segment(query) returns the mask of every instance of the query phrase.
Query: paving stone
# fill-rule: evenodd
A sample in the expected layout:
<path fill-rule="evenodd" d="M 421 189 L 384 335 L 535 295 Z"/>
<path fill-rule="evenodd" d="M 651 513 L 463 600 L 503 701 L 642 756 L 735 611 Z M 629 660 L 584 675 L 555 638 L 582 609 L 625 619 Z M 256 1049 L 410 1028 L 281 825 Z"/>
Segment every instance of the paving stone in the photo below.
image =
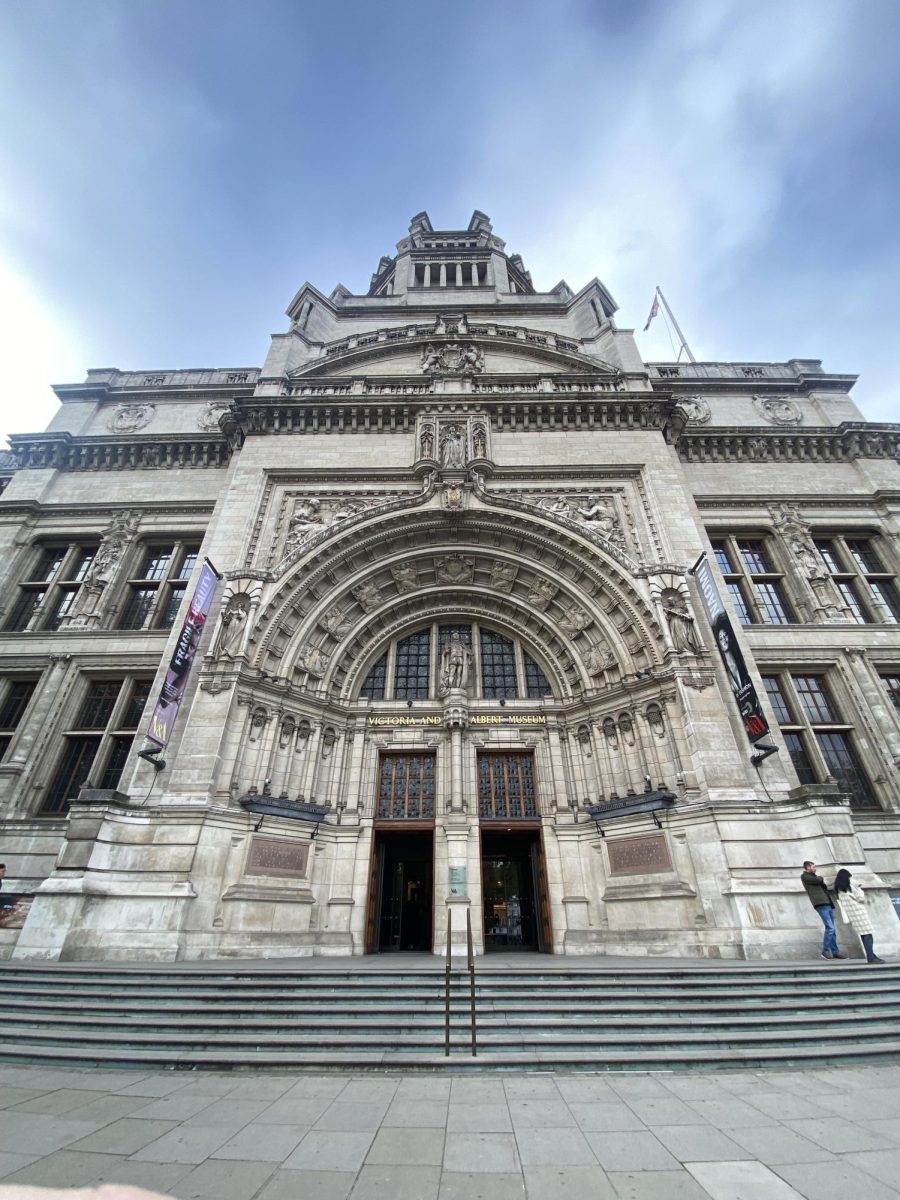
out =
<path fill-rule="evenodd" d="M 293 1085 L 292 1077 L 278 1076 L 267 1076 L 261 1075 L 242 1078 L 240 1082 L 230 1094 L 241 1100 L 267 1099 L 273 1101 L 284 1095 Z"/>
<path fill-rule="evenodd" d="M 147 1119 L 173 1120 L 178 1122 L 187 1120 L 217 1101 L 214 1096 L 185 1095 L 182 1091 L 172 1095 L 149 1101 L 145 1106 L 134 1110 L 130 1115 Z"/>
<path fill-rule="evenodd" d="M 83 1187 L 96 1181 L 102 1171 L 112 1169 L 113 1161 L 110 1156 L 79 1151 L 57 1150 L 6 1176 L 2 1185 L 7 1188 L 16 1183 L 29 1184 L 36 1187 L 59 1188 Z M 124 1161 L 126 1156 L 120 1156 L 120 1161 Z"/>
<path fill-rule="evenodd" d="M 558 1128 L 575 1127 L 576 1121 L 568 1106 L 556 1093 L 543 1097 L 536 1097 L 528 1099 L 509 1099 L 509 1112 L 515 1128 L 532 1128 L 549 1127 Z"/>
<path fill-rule="evenodd" d="M 841 1160 L 861 1170 L 888 1185 L 900 1188 L 900 1147 L 890 1150 L 855 1152 L 843 1155 Z"/>
<path fill-rule="evenodd" d="M 616 1194 L 603 1169 L 595 1165 L 536 1165 L 523 1167 L 527 1195 L 530 1200 L 616 1200 Z"/>
<path fill-rule="evenodd" d="M 855 1200 L 896 1200 L 898 1193 L 894 1187 L 884 1183 L 845 1160 L 837 1159 L 828 1162 L 779 1165 L 771 1168 L 807 1200 L 846 1200 L 851 1197 Z"/>
<path fill-rule="evenodd" d="M 98 1095 L 76 1110 L 73 1110 L 67 1115 L 80 1121 L 114 1121 L 144 1107 L 147 1099 L 140 1097 L 126 1097 L 115 1095 Z"/>
<path fill-rule="evenodd" d="M 632 1098 L 659 1099 L 666 1098 L 669 1094 L 663 1082 L 653 1075 L 636 1073 L 632 1075 L 617 1075 L 609 1079 L 610 1087 L 619 1097 L 626 1100 Z"/>
<path fill-rule="evenodd" d="M 39 1153 L 31 1154 L 18 1154 L 4 1151 L 0 1151 L 0 1179 L 15 1172 L 20 1170 L 43 1156 Z"/>
<path fill-rule="evenodd" d="M 620 1200 L 710 1200 L 709 1194 L 686 1170 L 622 1172 L 609 1172 L 608 1178 Z M 745 1200 L 756 1200 L 756 1197 L 748 1196 Z"/>
<path fill-rule="evenodd" d="M 885 1138 L 900 1145 L 900 1118 L 878 1118 L 866 1121 L 866 1126 L 872 1133 Z"/>
<path fill-rule="evenodd" d="M 583 1078 L 562 1076 L 557 1078 L 557 1089 L 568 1104 L 587 1102 L 620 1102 L 620 1097 L 609 1085 L 607 1081 L 593 1077 Z"/>
<path fill-rule="evenodd" d="M 518 1133 L 517 1140 L 520 1160 L 524 1166 L 549 1165 L 575 1166 L 580 1165 L 596 1165 L 596 1158 L 583 1133 L 577 1129 L 555 1128 L 544 1128 L 540 1129 L 531 1127 Z"/>
<path fill-rule="evenodd" d="M 447 1129 L 457 1132 L 482 1132 L 487 1133 L 512 1131 L 512 1123 L 507 1105 L 473 1103 L 471 1104 L 451 1102 L 448 1109 Z"/>
<path fill-rule="evenodd" d="M 257 1200 L 347 1200 L 356 1177 L 356 1172 L 301 1170 L 279 1169 L 271 1176 L 258 1194 Z"/>
<path fill-rule="evenodd" d="M 873 1133 L 863 1126 L 836 1116 L 814 1119 L 789 1120 L 784 1125 L 835 1154 L 857 1151 L 891 1149 L 895 1147 L 891 1140 Z"/>
<path fill-rule="evenodd" d="M 714 1200 L 798 1200 L 798 1193 L 761 1162 L 699 1162 L 685 1164 L 686 1168 Z"/>
<path fill-rule="evenodd" d="M 187 1126 L 182 1124 L 138 1151 L 133 1157 L 143 1161 L 170 1162 L 199 1164 L 212 1154 L 232 1136 L 234 1131 L 230 1128 L 218 1128 L 206 1126 Z"/>
<path fill-rule="evenodd" d="M 776 1124 L 776 1119 L 735 1098 L 721 1101 L 713 1100 L 692 1100 L 687 1102 L 697 1115 L 717 1127 L 727 1129 L 733 1127 L 743 1128 Z"/>
<path fill-rule="evenodd" d="M 194 1200 L 201 1197 L 213 1197 L 217 1200 L 251 1200 L 270 1176 L 275 1168 L 275 1164 L 262 1162 L 219 1161 L 211 1160 L 204 1162 L 179 1180 L 177 1187 L 179 1200 Z"/>
<path fill-rule="evenodd" d="M 746 1098 L 747 1103 L 766 1115 L 776 1120 L 812 1118 L 822 1116 L 822 1108 L 817 1099 L 782 1091 L 761 1091 Z"/>
<path fill-rule="evenodd" d="M 332 1103 L 331 1097 L 323 1096 L 304 1099 L 285 1095 L 261 1111 L 255 1119 L 256 1123 L 293 1124 L 301 1126 L 312 1126 Z"/>
<path fill-rule="evenodd" d="M 111 1090 L 121 1095 L 133 1095 L 149 1097 L 163 1097 L 168 1096 L 185 1088 L 191 1082 L 191 1076 L 177 1073 L 169 1072 L 147 1076 Z"/>
<path fill-rule="evenodd" d="M 177 1127 L 177 1122 L 145 1120 L 127 1117 L 113 1122 L 77 1141 L 69 1144 L 69 1149 L 109 1154 L 130 1155 Z"/>
<path fill-rule="evenodd" d="M 45 1093 L 20 1103 L 16 1108 L 15 1112 L 28 1112 L 52 1116 L 69 1114 L 73 1110 L 78 1110 L 84 1107 L 86 1102 L 85 1091 L 67 1088 Z M 96 1097 L 104 1098 L 101 1093 L 91 1093 Z"/>
<path fill-rule="evenodd" d="M 743 1147 L 723 1132 L 708 1125 L 673 1125 L 671 1126 L 653 1126 L 653 1133 L 669 1150 L 679 1162 L 693 1161 L 742 1160 L 754 1157 Z"/>
<path fill-rule="evenodd" d="M 818 1162 L 833 1159 L 833 1155 L 827 1150 L 796 1132 L 783 1126 L 766 1126 L 747 1129 L 729 1129 L 728 1137 L 748 1151 L 753 1157 L 770 1166 L 786 1163 Z"/>
<path fill-rule="evenodd" d="M 365 1165 L 362 1170 L 350 1194 L 351 1200 L 384 1200 L 389 1197 L 393 1200 L 437 1200 L 441 1173 L 439 1166 L 389 1165 Z"/>
<path fill-rule="evenodd" d="M 11 1108 L 46 1094 L 45 1089 L 13 1086 L 6 1086 L 0 1083 L 0 1109 Z"/>
<path fill-rule="evenodd" d="M 239 1077 L 231 1073 L 220 1075 L 212 1073 L 197 1072 L 192 1074 L 191 1080 L 182 1090 L 183 1095 L 219 1097 L 231 1094 L 239 1085 Z"/>
<path fill-rule="evenodd" d="M 652 1133 L 646 1132 L 591 1132 L 584 1135 L 600 1164 L 607 1171 L 633 1171 L 637 1170 L 664 1171 L 678 1167 L 678 1162 Z"/>
<path fill-rule="evenodd" d="M 314 1124 L 314 1129 L 354 1131 L 369 1130 L 374 1131 L 379 1127 L 387 1111 L 389 1101 L 369 1102 L 346 1102 L 340 1100 L 332 1103 Z"/>
<path fill-rule="evenodd" d="M 345 1090 L 350 1080 L 348 1076 L 336 1075 L 318 1076 L 314 1075 L 304 1076 L 292 1085 L 283 1096 L 284 1100 L 295 1099 L 305 1100 L 323 1098 L 334 1100 Z"/>
<path fill-rule="evenodd" d="M 311 1170 L 357 1171 L 363 1162 L 374 1137 L 374 1131 L 342 1131 L 313 1129 L 307 1133 L 283 1165 L 290 1170 L 300 1169 Z"/>
<path fill-rule="evenodd" d="M 306 1126 L 251 1123 L 244 1127 L 210 1156 L 215 1159 L 232 1159 L 252 1161 L 268 1161 L 279 1164 L 285 1160 L 299 1143 L 308 1130 Z"/>
<path fill-rule="evenodd" d="M 411 1129 L 434 1127 L 445 1128 L 448 1117 L 448 1104 L 447 1100 L 403 1099 L 395 1099 L 385 1115 L 383 1122 L 383 1126 L 399 1126 Z"/>
<path fill-rule="evenodd" d="M 70 1143 L 83 1137 L 101 1126 L 106 1122 L 80 1122 L 69 1117 L 57 1117 L 19 1112 L 4 1111 L 0 1126 L 0 1150 L 29 1155 L 33 1152 L 46 1155 L 64 1147 Z"/>
<path fill-rule="evenodd" d="M 559 1099 L 559 1093 L 555 1078 L 550 1075 L 525 1075 L 521 1076 L 510 1076 L 502 1081 L 507 1098 L 511 1101 L 537 1097 Z"/>
<path fill-rule="evenodd" d="M 517 1173 L 503 1174 L 494 1173 L 482 1174 L 444 1171 L 441 1176 L 438 1200 L 524 1200 L 526 1193 L 522 1175 Z M 574 1195 L 569 1200 L 579 1200 Z"/>
<path fill-rule="evenodd" d="M 385 1108 L 395 1095 L 399 1082 L 396 1078 L 352 1079 L 341 1094 L 341 1101 L 346 1102 L 375 1103 L 384 1103 Z"/>
<path fill-rule="evenodd" d="M 443 1157 L 444 1139 L 444 1129 L 426 1128 L 416 1130 L 412 1135 L 404 1128 L 382 1128 L 378 1132 L 366 1157 L 366 1163 L 376 1165 L 392 1164 L 413 1165 L 441 1165 Z"/>
<path fill-rule="evenodd" d="M 515 1138 L 512 1134 L 498 1133 L 477 1133 L 448 1131 L 445 1138 L 444 1169 L 450 1172 L 496 1173 L 506 1174 L 514 1173 L 520 1170 Z"/>
<path fill-rule="evenodd" d="M 451 1081 L 450 1077 L 416 1076 L 401 1078 L 395 1096 L 395 1101 L 420 1099 L 435 1101 L 441 1100 L 448 1101 L 450 1097 L 451 1087 Z"/>
<path fill-rule="evenodd" d="M 230 1098 L 216 1100 L 186 1120 L 184 1124 L 188 1126 L 216 1126 L 226 1128 L 231 1128 L 235 1131 L 256 1120 L 270 1105 L 268 1100 L 243 1100 Z"/>
<path fill-rule="evenodd" d="M 638 1097 L 628 1099 L 628 1105 L 646 1126 L 665 1125 L 690 1125 L 694 1124 L 707 1125 L 705 1119 L 680 1099 L 674 1097 L 649 1099 Z"/>
<path fill-rule="evenodd" d="M 450 1099 L 452 1104 L 458 1103 L 493 1104 L 500 1106 L 506 1106 L 507 1098 L 502 1082 L 496 1079 L 457 1077 L 452 1079 Z"/>
<path fill-rule="evenodd" d="M 716 1074 L 677 1074 L 673 1073 L 661 1080 L 665 1089 L 683 1100 L 698 1099 L 726 1100 L 731 1094 L 721 1081 Z"/>
<path fill-rule="evenodd" d="M 175 1194 L 175 1186 L 180 1179 L 193 1169 L 189 1164 L 170 1164 L 147 1162 L 139 1162 L 132 1158 L 122 1159 L 109 1156 L 97 1156 L 102 1158 L 101 1173 L 91 1182 L 95 1185 L 106 1183 L 141 1187 L 149 1191 Z"/>
<path fill-rule="evenodd" d="M 570 1103 L 569 1107 L 579 1127 L 584 1130 L 597 1131 L 639 1131 L 645 1128 L 644 1124 L 629 1105 L 621 1101 L 613 1103 Z"/>

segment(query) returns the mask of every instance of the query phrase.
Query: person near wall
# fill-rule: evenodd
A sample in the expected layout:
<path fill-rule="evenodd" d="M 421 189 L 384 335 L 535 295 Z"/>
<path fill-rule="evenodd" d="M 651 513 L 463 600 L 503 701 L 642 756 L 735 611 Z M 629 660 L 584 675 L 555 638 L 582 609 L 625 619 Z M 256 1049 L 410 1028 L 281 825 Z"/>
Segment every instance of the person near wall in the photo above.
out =
<path fill-rule="evenodd" d="M 806 860 L 803 865 L 801 880 L 811 903 L 819 915 L 824 925 L 824 934 L 821 956 L 825 959 L 842 959 L 847 957 L 839 951 L 834 920 L 834 903 L 832 895 L 823 878 L 816 873 L 814 861 Z"/>
<path fill-rule="evenodd" d="M 843 919 L 849 923 L 854 931 L 861 939 L 868 964 L 880 964 L 885 961 L 876 955 L 874 949 L 874 934 L 867 906 L 867 901 L 863 889 L 851 883 L 851 873 L 843 867 L 837 873 L 834 883 L 834 897 Z"/>

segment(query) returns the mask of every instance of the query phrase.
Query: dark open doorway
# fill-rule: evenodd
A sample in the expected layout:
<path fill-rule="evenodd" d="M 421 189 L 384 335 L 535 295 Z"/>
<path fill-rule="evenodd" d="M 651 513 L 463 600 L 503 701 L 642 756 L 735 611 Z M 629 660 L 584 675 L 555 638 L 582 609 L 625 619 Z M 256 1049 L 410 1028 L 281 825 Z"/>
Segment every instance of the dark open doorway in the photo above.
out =
<path fill-rule="evenodd" d="M 431 951 L 433 946 L 433 834 L 432 830 L 398 831 L 375 829 L 369 903 L 368 952 Z"/>
<path fill-rule="evenodd" d="M 485 950 L 552 951 L 552 946 L 546 878 L 540 829 L 495 830 L 482 828 L 482 886 Z"/>

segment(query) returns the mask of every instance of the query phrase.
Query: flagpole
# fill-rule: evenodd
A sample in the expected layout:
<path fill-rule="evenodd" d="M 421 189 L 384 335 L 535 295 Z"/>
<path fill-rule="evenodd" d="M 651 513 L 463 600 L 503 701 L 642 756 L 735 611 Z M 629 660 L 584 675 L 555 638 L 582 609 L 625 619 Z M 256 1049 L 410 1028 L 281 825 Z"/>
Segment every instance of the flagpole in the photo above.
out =
<path fill-rule="evenodd" d="M 695 364 L 696 360 L 693 355 L 681 329 L 659 285 L 657 285 L 656 292 L 664 307 L 667 314 L 671 321 L 680 340 L 681 346 L 685 351 L 690 362 Z"/>

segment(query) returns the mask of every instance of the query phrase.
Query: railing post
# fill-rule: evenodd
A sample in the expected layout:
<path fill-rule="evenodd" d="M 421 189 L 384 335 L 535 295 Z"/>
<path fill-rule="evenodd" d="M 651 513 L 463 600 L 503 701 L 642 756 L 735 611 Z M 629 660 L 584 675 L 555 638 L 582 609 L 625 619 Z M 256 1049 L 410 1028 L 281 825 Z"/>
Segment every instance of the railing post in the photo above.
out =
<path fill-rule="evenodd" d="M 450 998 L 451 976 L 452 930 L 452 908 L 447 906 L 447 936 L 445 978 L 445 1056 L 450 1057 Z"/>
<path fill-rule="evenodd" d="M 475 965 L 471 919 L 471 911 L 467 908 L 466 912 L 467 924 L 467 943 L 468 965 L 470 981 L 470 1011 L 471 1033 L 471 1053 L 473 1057 L 477 1056 L 476 1037 L 475 979 Z"/>

